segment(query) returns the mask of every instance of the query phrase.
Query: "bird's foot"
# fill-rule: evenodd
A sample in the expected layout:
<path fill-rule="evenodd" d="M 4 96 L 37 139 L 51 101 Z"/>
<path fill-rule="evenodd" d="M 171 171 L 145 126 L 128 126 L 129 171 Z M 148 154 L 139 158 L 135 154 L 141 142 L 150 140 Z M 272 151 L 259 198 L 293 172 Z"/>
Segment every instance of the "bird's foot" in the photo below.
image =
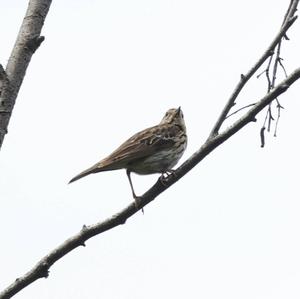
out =
<path fill-rule="evenodd" d="M 164 172 L 162 174 L 159 179 L 160 179 L 160 181 L 165 187 L 168 180 L 171 176 L 176 176 L 175 170 L 171 169 L 170 169 L 168 170 L 167 170 Z"/>
<path fill-rule="evenodd" d="M 134 195 L 135 205 L 137 211 L 140 209 L 141 205 L 141 197 Z M 141 210 L 144 215 L 144 210 L 142 206 Z"/>

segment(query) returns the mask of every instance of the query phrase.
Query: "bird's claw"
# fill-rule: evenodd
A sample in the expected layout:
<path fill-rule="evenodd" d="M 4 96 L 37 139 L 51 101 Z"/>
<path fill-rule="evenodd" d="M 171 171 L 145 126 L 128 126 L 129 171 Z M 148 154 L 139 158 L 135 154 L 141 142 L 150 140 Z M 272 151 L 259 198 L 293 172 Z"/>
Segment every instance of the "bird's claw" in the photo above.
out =
<path fill-rule="evenodd" d="M 138 211 L 140 209 L 141 205 L 141 197 L 135 196 L 134 197 L 136 210 Z M 142 206 L 141 210 L 144 215 L 144 210 Z"/>
<path fill-rule="evenodd" d="M 168 170 L 163 173 L 162 174 L 159 179 L 160 179 L 160 181 L 165 187 L 168 180 L 171 176 L 176 176 L 175 170 L 171 169 L 169 170 Z"/>

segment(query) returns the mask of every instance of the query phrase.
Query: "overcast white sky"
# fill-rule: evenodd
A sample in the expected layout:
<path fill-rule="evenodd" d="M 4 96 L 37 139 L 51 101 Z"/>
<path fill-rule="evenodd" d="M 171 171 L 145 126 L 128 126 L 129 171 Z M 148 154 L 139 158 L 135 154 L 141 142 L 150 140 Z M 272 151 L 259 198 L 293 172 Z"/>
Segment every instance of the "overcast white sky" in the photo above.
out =
<path fill-rule="evenodd" d="M 53 1 L 43 30 L 46 40 L 34 56 L 21 89 L 0 155 L 0 233 L 1 237 L 0 272 L 0 290 L 27 271 L 45 254 L 86 225 L 92 224 L 115 213 L 132 201 L 129 185 L 124 171 L 102 173 L 88 177 L 71 185 L 66 185 L 72 176 L 104 157 L 135 132 L 158 123 L 167 109 L 181 105 L 185 116 L 189 139 L 188 149 L 181 162 L 201 146 L 242 73 L 248 70 L 277 33 L 289 1 L 262 1 L 130 0 L 74 1 Z M 14 297 L 24 299 L 73 298 L 142 299 L 163 298 L 248 299 L 259 298 L 300 298 L 300 260 L 299 121 L 299 98 L 300 84 L 296 83 L 280 100 L 283 107 L 277 139 L 268 134 L 266 148 L 260 149 L 259 131 L 265 114 L 219 148 L 180 181 L 145 208 L 145 215 L 137 214 L 124 225 L 96 237 L 55 264 L 50 270 L 50 278 L 37 281 Z M 9 0 L 0 3 L 0 62 L 5 66 L 27 6 L 27 1 Z M 289 33 L 290 41 L 283 44 L 282 53 L 286 70 L 290 72 L 300 65 L 300 24 L 298 20 Z M 239 100 L 241 106 L 259 99 L 266 91 L 266 81 L 253 79 Z M 137 193 L 142 195 L 156 180 L 158 176 L 134 176 L 133 180 Z"/>

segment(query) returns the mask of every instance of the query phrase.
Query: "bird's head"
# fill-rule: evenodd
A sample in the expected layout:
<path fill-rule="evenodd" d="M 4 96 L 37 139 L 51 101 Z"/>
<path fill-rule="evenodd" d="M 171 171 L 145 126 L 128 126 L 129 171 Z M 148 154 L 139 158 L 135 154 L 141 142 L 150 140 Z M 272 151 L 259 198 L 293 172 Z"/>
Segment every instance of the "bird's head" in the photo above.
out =
<path fill-rule="evenodd" d="M 177 108 L 173 108 L 168 110 L 163 118 L 160 123 L 161 124 L 172 124 L 181 126 L 183 130 L 184 129 L 185 131 L 185 125 L 183 113 L 181 109 L 181 107 Z"/>

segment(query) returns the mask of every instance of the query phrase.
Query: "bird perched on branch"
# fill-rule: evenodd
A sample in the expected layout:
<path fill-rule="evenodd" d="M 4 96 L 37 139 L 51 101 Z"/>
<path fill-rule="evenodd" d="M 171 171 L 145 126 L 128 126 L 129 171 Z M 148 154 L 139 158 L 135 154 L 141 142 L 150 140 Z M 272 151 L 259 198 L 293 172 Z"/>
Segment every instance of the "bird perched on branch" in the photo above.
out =
<path fill-rule="evenodd" d="M 169 109 L 166 113 L 161 121 L 158 125 L 151 127 L 137 133 L 122 144 L 113 152 L 107 157 L 91 167 L 85 170 L 70 180 L 70 183 L 75 181 L 90 174 L 106 171 L 122 169 L 126 169 L 126 173 L 129 181 L 133 197 L 134 197 L 137 209 L 139 206 L 139 197 L 135 194 L 130 174 L 132 172 L 143 175 L 156 173 L 167 174 L 172 173 L 172 169 L 177 163 L 185 151 L 187 144 L 187 140 L 186 129 L 183 114 L 180 107 L 176 109 Z"/>

